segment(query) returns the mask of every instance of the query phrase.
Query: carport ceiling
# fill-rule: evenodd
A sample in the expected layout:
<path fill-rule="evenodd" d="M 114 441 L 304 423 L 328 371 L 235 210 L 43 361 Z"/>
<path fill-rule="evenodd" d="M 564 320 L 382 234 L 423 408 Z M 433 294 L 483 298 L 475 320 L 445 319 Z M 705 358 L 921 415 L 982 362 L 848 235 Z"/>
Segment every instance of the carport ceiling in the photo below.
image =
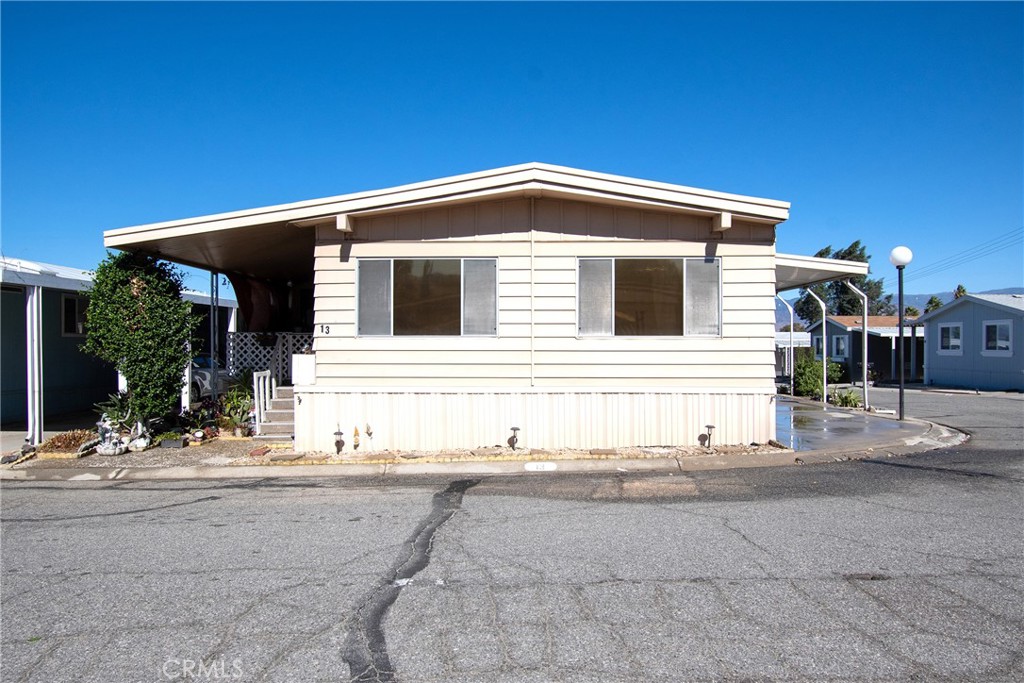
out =
<path fill-rule="evenodd" d="M 262 280 L 288 281 L 312 274 L 315 236 L 315 228 L 302 228 L 282 223 L 269 223 L 243 227 L 197 232 L 185 235 L 173 235 L 155 236 L 151 239 L 126 239 L 123 248 L 148 253 L 173 262 L 212 271 L 239 274 Z M 108 237 L 105 244 L 109 247 L 120 248 L 117 238 Z"/>

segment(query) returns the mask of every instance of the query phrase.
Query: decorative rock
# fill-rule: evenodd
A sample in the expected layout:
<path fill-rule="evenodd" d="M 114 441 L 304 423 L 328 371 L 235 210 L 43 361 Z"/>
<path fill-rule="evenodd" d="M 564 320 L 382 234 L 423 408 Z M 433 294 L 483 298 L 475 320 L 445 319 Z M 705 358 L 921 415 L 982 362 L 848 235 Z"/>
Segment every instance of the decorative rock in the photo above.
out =
<path fill-rule="evenodd" d="M 271 451 L 271 448 L 268 446 L 262 446 L 253 449 L 249 452 L 249 456 L 254 457 L 261 457 L 265 455 Z"/>
<path fill-rule="evenodd" d="M 270 459 L 271 462 L 289 462 L 297 460 L 303 457 L 301 453 L 289 452 L 285 452 L 272 456 Z"/>

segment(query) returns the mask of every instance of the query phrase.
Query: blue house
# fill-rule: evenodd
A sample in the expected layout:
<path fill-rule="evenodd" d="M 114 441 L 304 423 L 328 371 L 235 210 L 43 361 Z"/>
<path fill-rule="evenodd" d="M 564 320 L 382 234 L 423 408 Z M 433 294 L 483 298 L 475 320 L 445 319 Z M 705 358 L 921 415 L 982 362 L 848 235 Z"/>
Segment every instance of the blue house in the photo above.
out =
<path fill-rule="evenodd" d="M 118 389 L 118 376 L 115 367 L 79 350 L 86 337 L 87 291 L 92 285 L 92 272 L 79 269 L 0 256 L 0 401 L 0 420 L 6 428 L 27 423 L 30 438 L 38 439 L 44 419 L 87 411 Z M 225 339 L 229 328 L 234 330 L 236 301 L 220 298 L 220 339 Z M 183 296 L 193 302 L 194 311 L 205 317 L 210 311 L 210 296 L 187 291 Z M 198 353 L 209 346 L 209 325 L 201 325 L 197 333 L 203 340 L 203 347 Z"/>
<path fill-rule="evenodd" d="M 929 384 L 989 390 L 1011 390 L 1024 391 L 1024 294 L 968 294 L 918 318 L 917 323 L 926 325 L 925 383 Z"/>

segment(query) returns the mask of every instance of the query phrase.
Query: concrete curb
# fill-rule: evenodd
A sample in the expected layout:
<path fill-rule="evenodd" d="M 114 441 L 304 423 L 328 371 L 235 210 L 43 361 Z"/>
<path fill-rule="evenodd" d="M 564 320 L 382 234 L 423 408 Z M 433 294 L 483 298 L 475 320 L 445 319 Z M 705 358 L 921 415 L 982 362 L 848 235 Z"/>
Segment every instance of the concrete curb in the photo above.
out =
<path fill-rule="evenodd" d="M 823 464 L 880 457 L 897 457 L 961 444 L 969 438 L 967 434 L 946 426 L 922 420 L 909 419 L 904 421 L 922 426 L 922 432 L 893 442 L 846 444 L 842 449 L 726 456 L 700 456 L 630 459 L 603 458 L 563 460 L 424 462 L 274 465 L 179 467 L 153 468 L 140 467 L 50 468 L 0 469 L 0 481 L 67 481 L 72 482 L 292 478 L 343 477 L 393 477 L 427 475 L 453 476 L 464 475 L 485 476 L 609 472 L 687 472 Z"/>

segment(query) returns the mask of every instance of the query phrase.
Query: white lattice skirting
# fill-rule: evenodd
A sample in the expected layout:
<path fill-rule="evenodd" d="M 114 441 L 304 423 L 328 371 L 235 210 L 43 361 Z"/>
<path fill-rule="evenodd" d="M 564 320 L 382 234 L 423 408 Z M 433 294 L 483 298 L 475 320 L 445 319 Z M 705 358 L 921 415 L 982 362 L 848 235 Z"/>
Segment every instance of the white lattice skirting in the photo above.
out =
<path fill-rule="evenodd" d="M 246 369 L 256 372 L 269 370 L 280 385 L 289 385 L 291 381 L 291 356 L 312 347 L 313 333 L 276 333 L 234 332 L 227 335 L 227 368 L 230 373 L 237 374 Z"/>

